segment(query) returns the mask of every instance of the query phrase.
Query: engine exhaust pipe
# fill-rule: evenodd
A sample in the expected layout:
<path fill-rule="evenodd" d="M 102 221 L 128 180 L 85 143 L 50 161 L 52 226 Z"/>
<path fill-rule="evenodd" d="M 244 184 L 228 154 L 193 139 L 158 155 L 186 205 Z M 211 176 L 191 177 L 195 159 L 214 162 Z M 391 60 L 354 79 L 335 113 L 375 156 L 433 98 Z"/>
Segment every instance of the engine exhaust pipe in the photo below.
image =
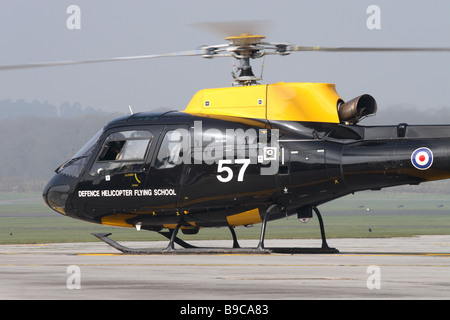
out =
<path fill-rule="evenodd" d="M 375 114 L 377 110 L 377 104 L 374 98 L 368 94 L 364 94 L 349 101 L 338 105 L 338 113 L 340 121 L 347 124 L 355 124 L 368 115 Z"/>

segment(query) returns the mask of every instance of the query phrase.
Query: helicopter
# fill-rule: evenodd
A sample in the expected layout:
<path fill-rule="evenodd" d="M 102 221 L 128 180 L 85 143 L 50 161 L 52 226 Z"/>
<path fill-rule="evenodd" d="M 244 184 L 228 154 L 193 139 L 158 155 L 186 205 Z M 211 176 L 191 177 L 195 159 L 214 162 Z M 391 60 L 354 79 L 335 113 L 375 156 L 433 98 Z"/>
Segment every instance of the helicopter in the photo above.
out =
<path fill-rule="evenodd" d="M 450 178 L 450 125 L 418 125 L 362 126 L 359 121 L 378 112 L 376 100 L 367 93 L 345 102 L 336 91 L 334 83 L 287 83 L 259 84 L 263 76 L 255 76 L 250 61 L 270 55 L 286 56 L 295 52 L 419 52 L 450 52 L 450 48 L 403 48 L 298 46 L 287 43 L 264 42 L 265 36 L 254 34 L 241 34 L 225 38 L 227 43 L 167 54 L 123 57 L 95 60 L 50 62 L 4 66 L 0 66 L 0 70 L 8 70 L 187 56 L 200 56 L 205 58 L 232 57 L 241 63 L 232 71 L 233 83 L 231 87 L 204 89 L 196 93 L 183 111 L 133 113 L 113 120 L 100 130 L 70 159 L 58 167 L 43 191 L 44 202 L 54 211 L 69 217 L 103 225 L 133 228 L 157 232 L 170 240 L 165 250 L 128 248 L 111 239 L 108 232 L 93 235 L 124 253 L 225 252 L 312 252 L 335 253 L 340 251 L 328 246 L 322 217 L 318 206 L 355 192 L 404 185 L 417 185 L 424 182 Z M 321 248 L 267 248 L 264 244 L 267 222 L 293 215 L 304 222 L 315 214 L 318 218 L 322 241 Z M 234 241 L 232 248 L 197 248 L 176 236 L 180 230 L 185 234 L 196 234 L 203 228 L 229 228 Z M 261 224 L 260 238 L 257 248 L 241 248 L 233 228 Z M 185 250 L 175 250 L 175 242 Z"/>

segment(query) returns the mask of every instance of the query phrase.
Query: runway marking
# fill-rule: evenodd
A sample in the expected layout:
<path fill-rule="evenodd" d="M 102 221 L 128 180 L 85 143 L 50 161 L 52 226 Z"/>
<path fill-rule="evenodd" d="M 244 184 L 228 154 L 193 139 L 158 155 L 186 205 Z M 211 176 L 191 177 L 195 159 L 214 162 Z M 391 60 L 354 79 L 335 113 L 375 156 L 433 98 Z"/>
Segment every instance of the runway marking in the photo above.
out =
<path fill-rule="evenodd" d="M 450 257 L 450 253 L 406 253 L 408 252 L 402 253 L 378 253 L 374 252 L 376 253 L 359 253 L 339 254 L 339 256 L 437 256 Z"/>
<path fill-rule="evenodd" d="M 219 263 L 215 264 L 211 263 L 137 263 L 77 263 L 78 266 L 91 267 L 95 267 L 97 266 L 102 267 L 106 266 L 111 267 L 185 267 L 328 267 L 366 267 L 374 264 L 371 263 L 363 264 L 284 264 L 247 264 Z M 450 268 L 450 265 L 440 264 L 376 264 L 381 267 L 431 267 Z M 67 265 L 64 263 L 52 263 L 48 264 L 42 263 L 5 263 L 0 265 L 0 267 L 25 266 L 35 267 L 52 266 L 57 267 Z"/>
<path fill-rule="evenodd" d="M 450 253 L 446 253 L 406 252 L 397 252 L 393 253 L 385 252 L 372 252 L 368 253 L 360 252 L 362 253 L 357 252 L 353 253 L 324 254 L 314 254 L 314 256 L 331 257 L 347 257 L 370 256 L 374 257 L 379 256 L 423 256 L 450 257 Z M 86 256 L 100 256 L 112 256 L 131 257 L 135 257 L 139 256 L 144 257 L 168 256 L 167 255 L 151 254 L 135 254 L 113 253 L 65 253 L 43 252 L 0 252 L 0 256 L 3 255 L 63 255 Z M 272 254 L 250 254 L 253 256 L 288 256 L 292 254 L 278 254 L 274 253 Z M 218 256 L 251 256 L 246 254 L 212 254 Z M 296 256 L 306 256 L 309 254 L 305 254 L 293 254 Z M 173 256 L 187 256 L 191 254 L 179 254 Z M 205 254 L 206 257 L 209 254 Z"/>
<path fill-rule="evenodd" d="M 334 280 L 338 281 L 349 280 L 357 280 L 353 278 L 330 277 L 282 277 L 278 278 L 270 277 L 218 277 L 215 279 L 224 280 L 239 280 L 237 281 L 246 280 L 254 280 L 258 281 L 275 280 L 279 281 L 282 280 L 296 281 L 313 280 Z"/>
<path fill-rule="evenodd" d="M 120 256 L 124 254 L 119 253 L 87 253 L 85 254 L 77 254 L 77 256 Z"/>

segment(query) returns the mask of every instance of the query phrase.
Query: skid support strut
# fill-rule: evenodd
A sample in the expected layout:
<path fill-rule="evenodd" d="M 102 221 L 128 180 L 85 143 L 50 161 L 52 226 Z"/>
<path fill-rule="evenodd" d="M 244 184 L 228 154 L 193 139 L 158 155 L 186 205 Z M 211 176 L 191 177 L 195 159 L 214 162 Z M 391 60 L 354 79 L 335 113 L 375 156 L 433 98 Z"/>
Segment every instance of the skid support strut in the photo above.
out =
<path fill-rule="evenodd" d="M 256 250 L 261 251 L 269 250 L 270 252 L 279 253 L 292 253 L 290 254 L 299 253 L 338 253 L 339 251 L 334 248 L 330 248 L 327 243 L 326 238 L 323 220 L 321 216 L 320 212 L 316 207 L 312 207 L 312 210 L 316 213 L 319 222 L 322 241 L 322 245 L 321 248 L 289 248 L 277 247 L 265 248 L 264 244 L 264 240 L 266 227 L 270 214 L 279 207 L 275 204 L 267 209 L 263 218 L 261 229 L 260 238 L 259 243 Z"/>
<path fill-rule="evenodd" d="M 256 249 L 262 251 L 265 249 L 264 246 L 264 240 L 267 222 L 270 214 L 272 211 L 278 207 L 278 205 L 274 204 L 267 209 L 264 215 L 264 216 L 261 228 L 260 237 L 259 243 Z"/>
<path fill-rule="evenodd" d="M 231 227 L 230 225 L 229 229 L 232 235 L 233 241 L 233 248 L 240 248 L 240 246 L 238 242 L 236 234 L 234 230 L 234 227 Z"/>
<path fill-rule="evenodd" d="M 182 247 L 188 249 L 197 248 L 197 247 L 190 244 L 177 237 L 176 234 L 174 236 L 175 228 L 174 230 L 166 231 L 158 231 L 158 233 L 164 236 L 169 239 L 172 243 L 170 241 L 168 247 L 169 251 L 173 250 L 174 248 L 174 243 L 176 243 Z M 228 227 L 231 233 L 233 241 L 233 244 L 232 248 L 240 248 L 234 228 L 230 226 L 231 227 Z"/>
<path fill-rule="evenodd" d="M 171 234 L 169 243 L 165 251 L 173 251 L 175 250 L 174 245 L 175 239 L 177 239 L 177 237 L 176 236 L 181 226 L 180 222 L 172 231 L 171 229 Z"/>
<path fill-rule="evenodd" d="M 321 249 L 324 251 L 336 252 L 340 252 L 338 250 L 334 248 L 330 248 L 327 243 L 325 233 L 323 221 L 319 210 L 315 207 L 313 207 L 313 210 L 316 214 L 317 215 L 320 227 L 322 241 L 322 245 Z"/>

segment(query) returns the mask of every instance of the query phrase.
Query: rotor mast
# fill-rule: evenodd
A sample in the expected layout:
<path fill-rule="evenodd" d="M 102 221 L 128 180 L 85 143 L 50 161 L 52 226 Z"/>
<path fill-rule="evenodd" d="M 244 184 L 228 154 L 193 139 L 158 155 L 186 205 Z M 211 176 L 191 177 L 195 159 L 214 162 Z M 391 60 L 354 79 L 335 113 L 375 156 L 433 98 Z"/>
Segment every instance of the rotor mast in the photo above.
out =
<path fill-rule="evenodd" d="M 238 36 L 227 37 L 226 39 L 229 43 L 229 48 L 227 49 L 235 59 L 239 60 L 240 64 L 232 74 L 234 80 L 234 84 L 246 86 L 259 83 L 257 81 L 262 80 L 262 77 L 258 77 L 254 74 L 250 63 L 250 59 L 260 58 L 265 55 L 264 48 L 261 47 L 262 41 L 265 37 L 261 35 L 252 35 L 244 33 Z"/>

